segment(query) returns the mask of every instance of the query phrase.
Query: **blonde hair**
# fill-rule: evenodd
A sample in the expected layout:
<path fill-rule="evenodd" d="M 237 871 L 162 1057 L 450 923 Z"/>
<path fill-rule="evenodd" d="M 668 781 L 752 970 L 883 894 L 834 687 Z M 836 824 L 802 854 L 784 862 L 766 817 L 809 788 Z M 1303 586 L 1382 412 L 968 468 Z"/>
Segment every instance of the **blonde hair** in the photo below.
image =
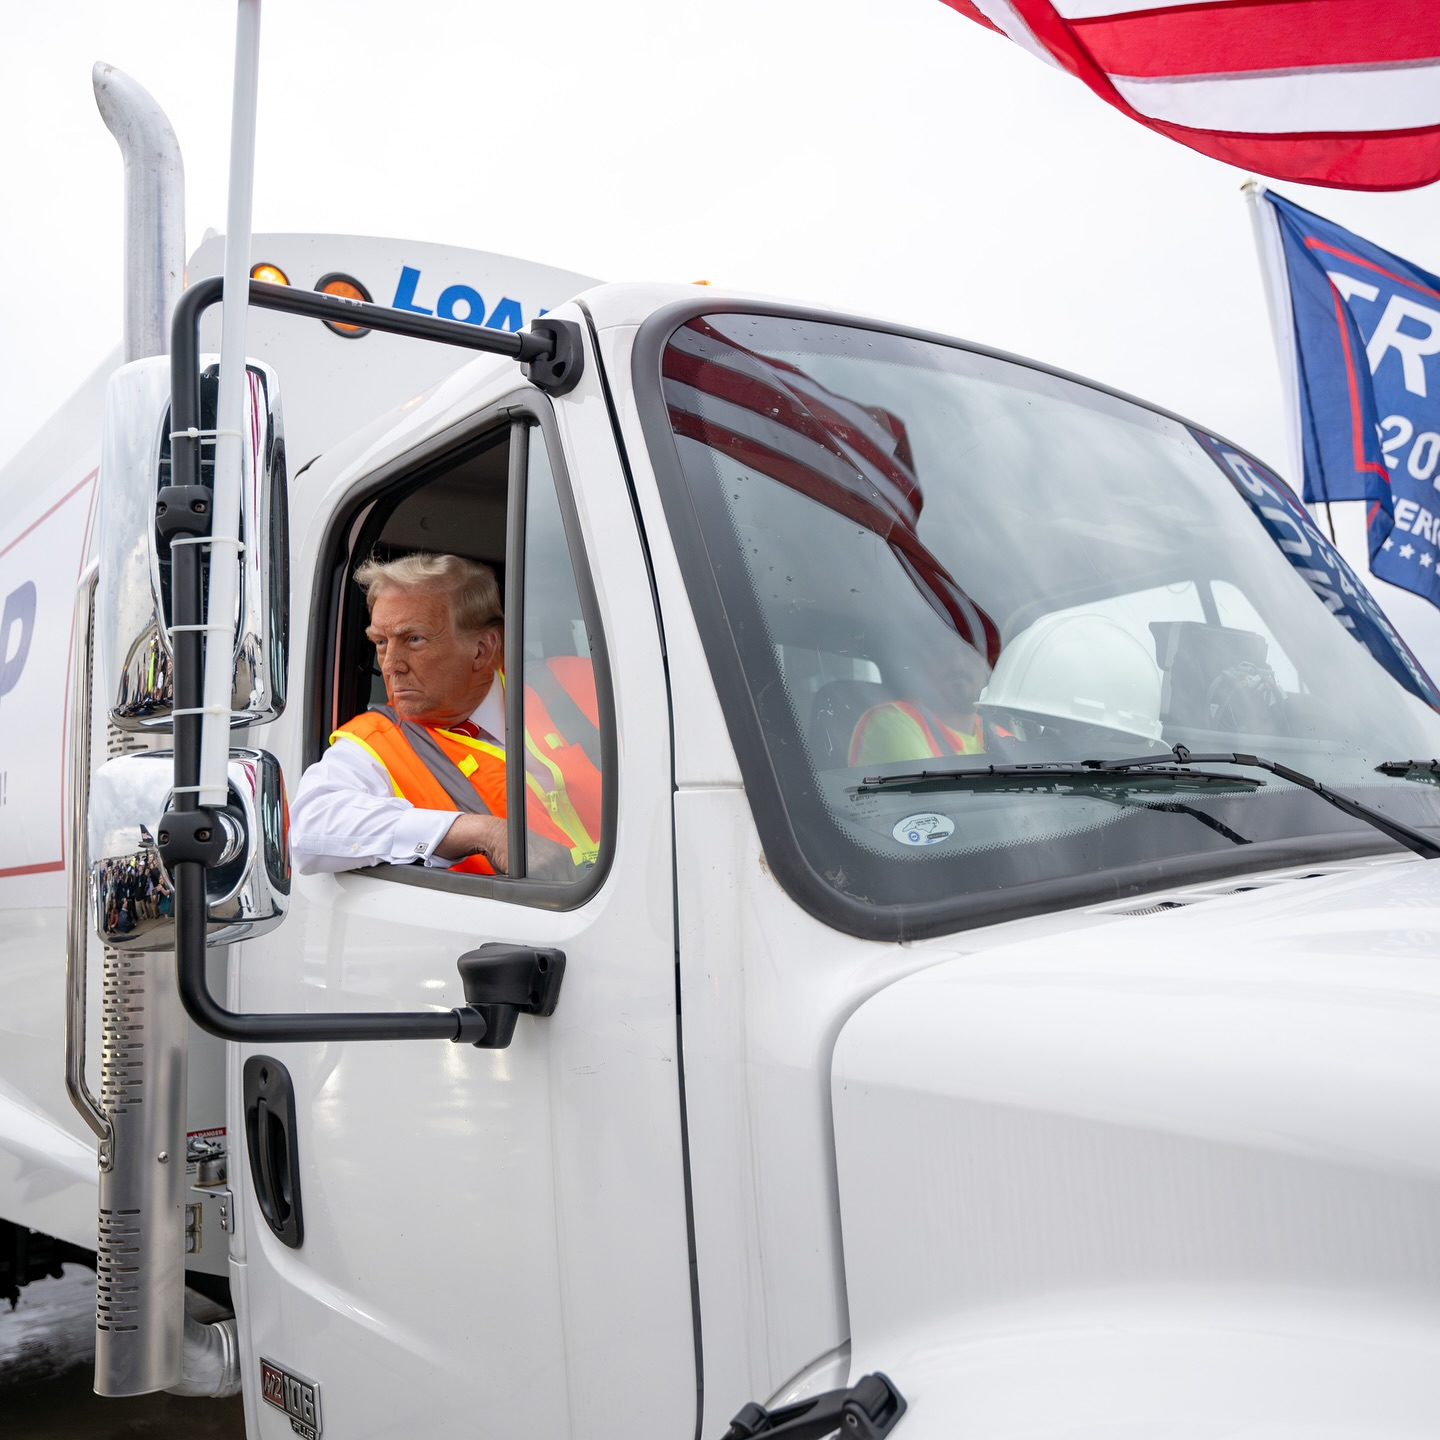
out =
<path fill-rule="evenodd" d="M 503 612 L 498 582 L 491 566 L 451 554 L 416 552 L 386 562 L 372 557 L 361 564 L 354 573 L 354 580 L 364 591 L 371 611 L 379 594 L 388 588 L 434 588 L 450 595 L 452 622 L 461 633 L 476 633 L 503 622 Z"/>

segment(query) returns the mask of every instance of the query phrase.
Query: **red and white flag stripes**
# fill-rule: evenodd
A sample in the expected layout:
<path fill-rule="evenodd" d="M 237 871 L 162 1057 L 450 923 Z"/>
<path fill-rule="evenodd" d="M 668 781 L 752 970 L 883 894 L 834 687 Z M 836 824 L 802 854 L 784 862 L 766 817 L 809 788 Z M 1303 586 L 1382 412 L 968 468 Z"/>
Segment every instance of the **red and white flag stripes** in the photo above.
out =
<path fill-rule="evenodd" d="M 1150 0 L 944 0 L 952 9 L 1009 37 L 1039 57 L 1072 73 L 1104 100 L 1151 129 L 1224 162 L 1288 181 L 1352 189 L 1385 190 L 1416 187 L 1440 179 L 1440 4 L 1435 0 L 1209 0 L 1205 3 L 1157 4 Z"/>

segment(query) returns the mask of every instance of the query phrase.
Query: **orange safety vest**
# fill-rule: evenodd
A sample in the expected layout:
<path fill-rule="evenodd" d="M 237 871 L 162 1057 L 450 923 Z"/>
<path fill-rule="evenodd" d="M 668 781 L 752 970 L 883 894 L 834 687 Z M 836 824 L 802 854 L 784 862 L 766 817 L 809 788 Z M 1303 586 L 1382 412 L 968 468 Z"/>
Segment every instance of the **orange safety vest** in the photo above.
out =
<path fill-rule="evenodd" d="M 331 744 L 342 738 L 359 745 L 383 768 L 395 794 L 420 809 L 457 810 L 506 816 L 505 748 L 451 730 L 404 721 L 388 705 L 358 715 L 330 735 Z M 595 861 L 599 846 L 602 784 L 599 768 L 582 744 L 564 739 L 536 688 L 525 686 L 526 818 L 529 831 L 566 847 L 577 865 Z M 555 709 L 570 708 L 571 729 L 590 728 L 590 748 L 598 752 L 599 718 L 592 663 L 584 657 L 556 657 L 546 662 L 544 675 L 537 676 Z M 476 854 L 449 867 L 455 872 L 494 874 L 488 860 Z M 504 672 L 496 672 L 503 691 Z"/>
<path fill-rule="evenodd" d="M 912 700 L 892 700 L 875 705 L 861 715 L 852 734 L 847 761 L 850 766 L 983 752 L 984 742 L 979 716 L 972 716 L 969 730 L 963 730 L 946 724 L 932 712 Z"/>

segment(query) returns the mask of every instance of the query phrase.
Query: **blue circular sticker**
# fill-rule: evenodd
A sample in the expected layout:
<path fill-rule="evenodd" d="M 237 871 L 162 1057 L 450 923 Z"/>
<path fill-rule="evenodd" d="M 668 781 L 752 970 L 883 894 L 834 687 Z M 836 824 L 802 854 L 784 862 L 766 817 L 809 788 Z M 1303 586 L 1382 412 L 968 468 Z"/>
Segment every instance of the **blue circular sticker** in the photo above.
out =
<path fill-rule="evenodd" d="M 893 827 L 892 834 L 899 843 L 910 846 L 926 846 L 944 841 L 954 833 L 955 823 L 947 816 L 929 811 L 909 816 L 901 820 Z"/>

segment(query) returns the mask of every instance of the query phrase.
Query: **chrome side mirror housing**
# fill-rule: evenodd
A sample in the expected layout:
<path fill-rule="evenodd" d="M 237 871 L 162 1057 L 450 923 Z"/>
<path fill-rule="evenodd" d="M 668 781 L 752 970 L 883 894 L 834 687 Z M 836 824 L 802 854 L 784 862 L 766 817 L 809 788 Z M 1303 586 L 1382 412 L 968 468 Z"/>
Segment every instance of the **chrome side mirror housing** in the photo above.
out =
<path fill-rule="evenodd" d="M 92 778 L 88 829 L 92 912 L 97 932 L 104 944 L 120 949 L 159 950 L 173 948 L 176 936 L 173 881 L 160 858 L 158 840 L 172 796 L 174 759 L 171 751 L 149 751 L 120 756 L 104 764 Z M 207 870 L 207 944 L 222 945 L 265 933 L 279 924 L 288 910 L 291 875 L 288 842 L 288 808 L 279 761 L 263 750 L 235 749 L 229 753 L 229 803 L 217 812 L 227 844 L 220 863 Z"/>
<path fill-rule="evenodd" d="M 170 631 L 170 552 L 156 529 L 157 493 L 170 483 L 170 364 L 167 357 L 153 357 L 123 366 L 112 378 L 107 394 L 99 480 L 99 581 L 96 618 L 101 694 L 112 722 L 124 730 L 169 732 L 173 727 L 173 654 Z M 276 719 L 284 710 L 288 659 L 289 581 L 286 461 L 278 382 L 273 368 L 252 359 L 247 366 L 249 385 L 240 529 L 242 545 L 238 611 L 235 620 L 232 726 Z M 200 375 L 202 424 L 214 428 L 218 391 L 218 364 L 207 356 Z M 201 484 L 213 486 L 213 438 L 201 442 Z"/>

